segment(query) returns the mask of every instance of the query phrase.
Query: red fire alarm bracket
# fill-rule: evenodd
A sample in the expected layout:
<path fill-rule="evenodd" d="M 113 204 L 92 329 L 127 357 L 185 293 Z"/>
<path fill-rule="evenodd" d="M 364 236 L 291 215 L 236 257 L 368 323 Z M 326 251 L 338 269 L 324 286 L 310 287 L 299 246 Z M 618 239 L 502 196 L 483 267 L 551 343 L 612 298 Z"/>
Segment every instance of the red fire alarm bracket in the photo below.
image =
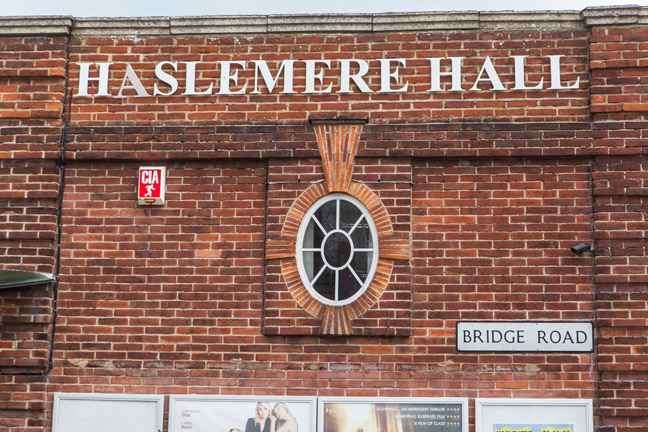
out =
<path fill-rule="evenodd" d="M 165 204 L 166 181 L 166 167 L 160 166 L 143 166 L 139 168 L 138 175 L 137 193 L 138 197 L 138 205 L 143 206 L 161 206 Z"/>

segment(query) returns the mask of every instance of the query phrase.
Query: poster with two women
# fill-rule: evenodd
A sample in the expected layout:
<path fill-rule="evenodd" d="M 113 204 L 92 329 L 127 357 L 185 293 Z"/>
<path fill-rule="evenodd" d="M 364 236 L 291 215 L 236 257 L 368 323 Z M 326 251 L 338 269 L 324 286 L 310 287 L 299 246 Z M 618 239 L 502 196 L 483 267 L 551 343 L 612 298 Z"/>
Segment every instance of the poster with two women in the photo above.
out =
<path fill-rule="evenodd" d="M 316 398 L 257 396 L 253 397 L 241 396 L 171 396 L 170 401 L 169 432 L 316 432 Z"/>

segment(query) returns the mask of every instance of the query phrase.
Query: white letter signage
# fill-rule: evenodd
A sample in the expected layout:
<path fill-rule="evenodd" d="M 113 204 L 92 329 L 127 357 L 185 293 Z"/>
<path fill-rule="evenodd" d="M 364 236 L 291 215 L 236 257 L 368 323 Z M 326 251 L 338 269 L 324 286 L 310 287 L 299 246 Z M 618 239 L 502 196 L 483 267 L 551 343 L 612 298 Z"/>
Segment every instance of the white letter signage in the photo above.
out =
<path fill-rule="evenodd" d="M 491 57 L 473 58 L 454 56 L 428 58 L 427 78 L 410 64 L 422 59 L 389 58 L 357 59 L 353 58 L 333 59 L 272 59 L 274 74 L 265 59 L 237 59 L 214 62 L 159 60 L 151 69 L 151 64 L 109 63 L 78 63 L 79 71 L 77 96 L 145 97 L 150 95 L 164 97 L 180 94 L 193 97 L 225 96 L 251 94 L 323 95 L 328 94 L 415 93 L 461 92 L 468 91 L 462 85 L 466 77 L 477 73 L 470 91 L 544 90 L 547 80 L 551 83 L 550 90 L 567 90 L 580 88 L 580 75 L 571 84 L 562 82 L 561 61 L 562 55 L 549 55 L 542 58 L 542 76 L 533 78 L 536 83 L 526 83 L 525 63 L 528 56 L 520 54 L 496 59 L 500 67 L 514 67 L 514 87 L 509 84 L 510 76 L 503 83 Z M 429 80 L 429 88 L 425 90 L 408 82 L 411 76 Z M 121 86 L 117 89 L 108 88 L 115 79 L 114 73 L 125 69 L 125 74 L 117 76 L 121 79 Z M 89 86 L 90 82 L 97 82 L 96 94 L 90 94 Z M 449 77 L 449 83 L 441 83 L 444 77 Z M 178 80 L 184 69 L 184 81 Z M 565 64 L 573 63 L 573 59 L 567 58 Z M 538 69 L 538 62 L 536 57 L 534 63 Z"/>
<path fill-rule="evenodd" d="M 462 352 L 593 352 L 593 332 L 591 322 L 484 322 L 474 321 L 472 322 L 458 322 L 456 335 L 457 343 L 457 350 Z"/>
<path fill-rule="evenodd" d="M 98 63 L 99 70 L 99 74 L 98 78 L 90 78 L 90 71 L 91 63 L 79 63 L 79 89 L 76 96 L 89 96 L 88 89 L 89 81 L 98 81 L 98 91 L 95 96 L 111 96 L 108 92 L 109 68 L 111 63 Z"/>

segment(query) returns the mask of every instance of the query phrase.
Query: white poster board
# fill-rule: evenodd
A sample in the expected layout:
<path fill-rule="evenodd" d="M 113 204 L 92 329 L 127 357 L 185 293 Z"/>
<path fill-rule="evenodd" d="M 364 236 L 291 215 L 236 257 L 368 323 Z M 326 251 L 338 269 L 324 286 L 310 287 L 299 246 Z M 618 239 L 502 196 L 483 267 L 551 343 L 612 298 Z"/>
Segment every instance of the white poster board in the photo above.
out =
<path fill-rule="evenodd" d="M 316 399 L 311 397 L 242 396 L 171 396 L 169 410 L 169 432 L 316 432 Z"/>
<path fill-rule="evenodd" d="M 588 399 L 515 399 L 483 398 L 476 400 L 476 432 L 593 432 L 593 416 L 592 401 Z"/>
<path fill-rule="evenodd" d="M 318 432 L 468 432 L 468 423 L 469 415 L 467 398 L 373 398 L 351 397 L 323 397 L 318 399 Z"/>
<path fill-rule="evenodd" d="M 164 405 L 164 396 L 158 395 L 152 395 L 84 393 L 55 393 L 54 398 L 52 432 L 158 432 L 162 431 Z"/>

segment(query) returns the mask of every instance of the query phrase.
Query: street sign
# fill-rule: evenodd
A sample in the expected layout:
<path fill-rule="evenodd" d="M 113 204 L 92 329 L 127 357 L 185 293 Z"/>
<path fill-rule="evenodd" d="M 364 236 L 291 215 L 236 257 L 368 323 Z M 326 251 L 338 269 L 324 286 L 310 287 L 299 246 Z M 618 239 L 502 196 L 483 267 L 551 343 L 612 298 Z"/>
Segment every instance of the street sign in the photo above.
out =
<path fill-rule="evenodd" d="M 542 321 L 538 322 L 518 321 L 505 322 L 493 321 L 459 321 L 456 326 L 457 350 L 463 352 L 593 352 L 593 327 L 591 322 Z"/>

